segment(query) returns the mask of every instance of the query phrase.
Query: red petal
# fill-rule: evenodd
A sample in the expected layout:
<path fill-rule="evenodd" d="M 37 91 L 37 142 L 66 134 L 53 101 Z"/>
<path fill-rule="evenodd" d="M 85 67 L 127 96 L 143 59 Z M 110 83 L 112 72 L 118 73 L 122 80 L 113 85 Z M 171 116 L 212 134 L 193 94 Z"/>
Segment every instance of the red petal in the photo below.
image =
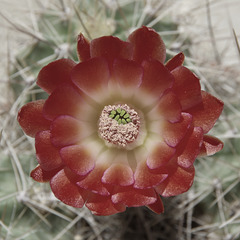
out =
<path fill-rule="evenodd" d="M 89 152 L 87 152 L 86 148 L 80 145 L 73 145 L 75 146 L 71 146 L 65 147 L 60 150 L 60 154 L 62 158 L 64 163 L 74 172 L 79 175 L 85 175 L 92 171 L 95 165 L 95 160 L 94 160 Z"/>
<path fill-rule="evenodd" d="M 118 59 L 114 61 L 113 68 L 113 77 L 116 82 L 121 86 L 127 88 L 135 88 L 139 87 L 142 81 L 143 71 L 142 67 L 140 65 L 133 61 L 122 59 Z"/>
<path fill-rule="evenodd" d="M 163 64 L 158 61 L 143 61 L 142 65 L 144 69 L 144 73 L 142 83 L 140 87 L 141 88 L 145 90 L 146 90 L 152 94 L 154 94 L 159 98 L 161 97 L 164 91 L 172 86 L 174 79 L 170 72 L 165 68 Z"/>
<path fill-rule="evenodd" d="M 88 176 L 83 180 L 77 183 L 77 185 L 84 189 L 92 191 L 94 193 L 98 193 L 98 194 L 106 196 L 109 195 L 109 192 L 106 187 L 102 182 L 101 180 L 104 172 L 106 169 L 106 168 L 98 166 L 97 166 L 92 170 L 94 171 L 90 172 Z"/>
<path fill-rule="evenodd" d="M 162 132 L 162 135 L 165 141 L 168 145 L 172 147 L 176 147 L 178 143 L 182 140 L 185 135 L 190 127 L 192 122 L 192 117 L 191 115 L 186 113 L 182 113 L 182 118 L 180 122 L 175 123 L 165 122 L 164 125 Z"/>
<path fill-rule="evenodd" d="M 81 115 L 81 109 L 83 102 L 83 100 L 80 95 L 75 88 L 70 85 L 66 84 L 59 87 L 50 95 L 45 104 L 43 110 L 44 117 L 51 120 L 55 119 L 57 116 L 62 115 L 66 115 L 77 116 Z"/>
<path fill-rule="evenodd" d="M 86 60 L 90 59 L 90 46 L 89 41 L 82 35 L 84 34 L 80 34 L 78 35 L 77 44 L 77 48 L 78 56 L 80 61 L 88 61 Z"/>
<path fill-rule="evenodd" d="M 91 210 L 94 215 L 104 216 L 111 215 L 121 212 L 125 211 L 126 209 L 126 207 L 122 204 L 113 204 L 113 203 L 110 198 L 110 197 L 103 196 L 96 194 L 91 194 L 91 195 L 88 199 L 86 204 L 85 204 L 88 209 Z"/>
<path fill-rule="evenodd" d="M 160 186 L 155 187 L 156 191 L 161 195 L 165 197 L 175 196 L 185 192 L 190 188 L 193 182 L 195 171 L 193 166 L 189 167 L 191 168 L 184 169 L 180 167 L 179 167 L 176 169 L 172 169 L 169 173 L 169 175 L 167 179 L 159 185 Z"/>
<path fill-rule="evenodd" d="M 78 121 L 78 120 L 70 116 L 65 115 L 63 116 L 63 115 L 58 117 L 52 122 L 51 129 L 51 140 L 54 146 L 58 147 L 62 147 L 79 143 L 82 139 L 92 134 L 92 132 L 88 127 L 87 123 L 85 122 Z"/>
<path fill-rule="evenodd" d="M 167 174 L 154 174 L 150 172 L 148 166 L 147 168 L 146 162 L 142 161 L 143 162 L 139 162 L 134 175 L 135 180 L 134 187 L 140 189 L 151 188 L 157 185 L 158 185 L 167 178 Z"/>
<path fill-rule="evenodd" d="M 52 190 L 55 196 L 64 203 L 71 206 L 78 208 L 84 207 L 83 206 L 85 201 L 84 200 L 82 196 L 81 191 L 76 185 L 71 182 L 70 181 L 67 177 L 63 168 L 63 170 L 60 171 L 51 179 L 50 184 Z M 82 193 L 84 194 L 83 190 Z"/>
<path fill-rule="evenodd" d="M 35 139 L 36 156 L 39 163 L 42 169 L 44 169 L 45 171 L 49 171 L 58 168 L 63 165 L 63 163 L 59 153 L 59 150 L 53 146 L 50 140 L 50 131 L 43 131 L 37 133 Z"/>
<path fill-rule="evenodd" d="M 69 167 L 65 166 L 64 169 L 65 174 L 70 181 L 75 184 L 80 181 L 82 180 L 87 176 L 81 175 L 79 175 L 72 171 Z"/>
<path fill-rule="evenodd" d="M 133 172 L 131 168 L 125 164 L 112 164 L 104 173 L 103 177 L 102 178 L 102 182 L 115 185 L 126 186 L 132 185 L 134 182 Z"/>
<path fill-rule="evenodd" d="M 42 110 L 43 112 L 43 106 L 45 102 L 45 100 L 36 100 L 38 101 L 30 102 L 25 105 L 19 110 L 17 119 L 24 132 L 28 135 L 32 137 L 34 137 L 37 132 L 49 129 L 50 128 L 50 124 L 51 122 L 43 117 Z"/>
<path fill-rule="evenodd" d="M 132 46 L 129 42 L 125 42 L 116 37 L 110 36 L 105 36 L 92 40 L 90 44 L 90 54 L 92 58 L 95 57 L 103 57 L 107 59 L 110 64 L 111 65 L 114 59 L 119 58 L 128 59 L 132 59 Z"/>
<path fill-rule="evenodd" d="M 203 136 L 203 132 L 202 128 L 198 127 L 195 127 L 192 133 L 188 138 L 186 143 L 183 144 L 186 146 L 183 146 L 184 147 L 183 151 L 177 159 L 178 165 L 184 168 L 189 168 L 194 162 L 199 153 L 202 142 Z M 177 147 L 180 148 L 182 147 L 182 146 Z"/>
<path fill-rule="evenodd" d="M 177 95 L 180 101 L 183 110 L 189 109 L 190 108 L 198 104 L 202 101 L 201 92 L 201 88 L 199 80 L 190 70 L 183 66 L 180 66 L 172 71 L 173 77 L 174 75 L 175 81 L 173 87 L 174 91 Z"/>
<path fill-rule="evenodd" d="M 82 90 L 84 92 L 92 97 L 93 93 L 97 92 L 98 91 L 104 91 L 106 88 L 108 84 L 109 76 L 110 75 L 108 65 L 105 59 L 101 58 L 94 58 L 84 62 L 80 63 L 73 69 L 72 74 L 72 80 L 78 88 Z"/>
<path fill-rule="evenodd" d="M 161 167 L 165 165 L 171 160 L 174 155 L 176 151 L 175 148 L 169 147 L 166 143 L 162 142 L 160 144 L 159 142 L 151 152 L 147 159 L 147 166 L 151 169 L 156 169 Z"/>
<path fill-rule="evenodd" d="M 157 199 L 155 191 L 152 189 L 135 189 L 131 187 L 119 187 L 116 189 L 116 193 L 112 195 L 112 199 L 113 203 L 118 204 L 116 203 L 121 203 L 129 207 L 135 207 L 147 205 L 154 203 Z"/>
<path fill-rule="evenodd" d="M 175 122 L 180 120 L 181 118 L 181 111 L 182 111 L 180 103 L 177 97 L 174 92 L 170 91 L 168 91 L 164 93 L 164 94 L 159 101 L 159 102 L 156 109 L 160 118 L 163 118 L 171 122 Z"/>
<path fill-rule="evenodd" d="M 171 71 L 180 66 L 183 64 L 184 60 L 185 57 L 183 53 L 180 53 L 176 55 L 168 61 L 165 65 L 166 68 L 170 71 Z"/>
<path fill-rule="evenodd" d="M 216 153 L 222 149 L 224 144 L 217 138 L 209 135 L 204 135 L 203 139 L 203 143 L 200 150 L 200 156 L 206 156 L 212 155 Z"/>
<path fill-rule="evenodd" d="M 49 94 L 53 92 L 55 88 L 64 83 L 67 83 L 71 82 L 70 73 L 73 68 L 76 64 L 76 63 L 69 59 L 61 59 L 50 63 L 40 70 L 37 80 L 37 85 L 40 87 Z"/>
<path fill-rule="evenodd" d="M 63 168 L 55 169 L 50 171 L 46 171 L 42 169 L 40 165 L 39 165 L 33 170 L 32 170 L 30 175 L 35 181 L 40 182 L 46 182 L 50 181 L 53 176 L 57 174 L 56 173 L 62 169 Z"/>
<path fill-rule="evenodd" d="M 216 98 L 208 93 L 204 91 L 202 91 L 202 104 L 200 104 L 188 110 L 189 113 L 193 116 L 193 120 L 194 126 L 198 126 L 203 128 L 204 133 L 206 133 L 212 128 L 222 112 L 224 103 L 220 100 Z"/>
<path fill-rule="evenodd" d="M 166 56 L 166 52 L 165 45 L 160 36 L 153 29 L 143 26 L 135 31 L 128 37 L 128 41 L 132 43 L 134 47 L 133 54 L 133 60 L 134 60 L 140 63 L 145 60 L 150 60 L 154 59 L 159 61 L 163 63 L 165 60 Z"/>
<path fill-rule="evenodd" d="M 154 212 L 158 214 L 160 214 L 164 212 L 164 208 L 163 203 L 159 195 L 157 194 L 156 193 L 157 197 L 157 201 L 154 203 L 147 206 L 147 207 L 153 211 Z"/>

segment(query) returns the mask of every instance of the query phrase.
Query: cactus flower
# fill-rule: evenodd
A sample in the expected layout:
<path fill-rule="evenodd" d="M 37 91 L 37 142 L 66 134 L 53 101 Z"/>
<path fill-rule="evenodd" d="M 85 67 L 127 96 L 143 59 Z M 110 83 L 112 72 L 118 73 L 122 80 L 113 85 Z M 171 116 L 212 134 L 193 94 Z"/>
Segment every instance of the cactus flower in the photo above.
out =
<path fill-rule="evenodd" d="M 184 56 L 181 52 L 164 64 L 166 53 L 165 46 L 160 36 L 152 29 L 145 27 L 141 27 L 130 34 L 126 42 L 112 36 L 100 37 L 89 42 L 81 33 L 78 38 L 77 48 L 80 64 L 68 59 L 61 59 L 53 62 L 41 69 L 37 79 L 37 85 L 50 95 L 47 99 L 30 102 L 23 106 L 18 113 L 18 120 L 24 132 L 35 139 L 36 157 L 39 165 L 31 172 L 31 177 L 38 182 L 49 182 L 54 195 L 65 204 L 78 208 L 85 206 L 95 215 L 109 215 L 124 211 L 128 207 L 146 206 L 158 214 L 164 211 L 161 197 L 175 196 L 187 191 L 192 185 L 195 173 L 193 163 L 198 156 L 211 155 L 221 150 L 223 145 L 220 140 L 207 134 L 221 114 L 224 104 L 218 99 L 206 92 L 201 90 L 198 77 L 187 68 L 183 66 Z"/>

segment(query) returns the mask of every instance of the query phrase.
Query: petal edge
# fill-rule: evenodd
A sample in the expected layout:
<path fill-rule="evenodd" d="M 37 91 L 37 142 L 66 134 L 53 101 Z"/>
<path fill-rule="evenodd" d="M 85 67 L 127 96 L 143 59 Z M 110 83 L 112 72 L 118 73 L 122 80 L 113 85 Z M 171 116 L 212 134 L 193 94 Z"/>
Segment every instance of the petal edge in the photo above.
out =
<path fill-rule="evenodd" d="M 165 61 L 166 55 L 166 50 L 164 42 L 156 31 L 150 28 L 144 26 L 140 28 L 139 28 L 129 35 L 128 40 L 129 42 L 133 44 L 134 48 L 133 53 L 133 60 L 134 60 L 140 63 L 145 60 L 149 60 L 154 59 L 159 61 L 163 63 Z"/>
<path fill-rule="evenodd" d="M 42 68 L 38 75 L 37 80 L 37 85 L 40 87 L 49 94 L 53 92 L 56 87 L 64 83 L 68 83 L 71 81 L 70 74 L 71 71 L 76 64 L 76 63 L 69 59 L 60 59 L 50 63 L 46 66 Z"/>
<path fill-rule="evenodd" d="M 18 114 L 17 119 L 21 127 L 25 133 L 29 136 L 33 137 L 37 134 L 36 133 L 40 131 L 47 130 L 50 128 L 50 121 L 44 118 L 42 113 L 43 111 L 43 107 L 45 103 L 45 100 L 35 100 L 37 101 L 30 102 L 26 104 L 19 110 Z"/>
<path fill-rule="evenodd" d="M 208 93 L 204 91 L 201 92 L 202 96 L 202 103 L 186 111 L 189 113 L 193 116 L 193 120 L 194 126 L 198 126 L 203 128 L 204 133 L 205 133 L 209 132 L 211 128 L 212 128 L 219 117 L 223 109 L 224 103 L 220 100 Z"/>
<path fill-rule="evenodd" d="M 199 156 L 209 156 L 214 154 L 218 152 L 223 149 L 224 144 L 218 138 L 208 135 L 204 135 L 203 139 L 203 143 L 200 150 Z"/>
<path fill-rule="evenodd" d="M 85 201 L 84 201 L 83 197 L 80 192 L 80 190 L 75 184 L 71 183 L 69 179 L 67 177 L 64 171 L 64 169 L 63 169 L 60 171 L 51 179 L 50 184 L 52 190 L 55 196 L 64 203 L 71 206 L 78 208 L 84 207 L 83 206 Z"/>

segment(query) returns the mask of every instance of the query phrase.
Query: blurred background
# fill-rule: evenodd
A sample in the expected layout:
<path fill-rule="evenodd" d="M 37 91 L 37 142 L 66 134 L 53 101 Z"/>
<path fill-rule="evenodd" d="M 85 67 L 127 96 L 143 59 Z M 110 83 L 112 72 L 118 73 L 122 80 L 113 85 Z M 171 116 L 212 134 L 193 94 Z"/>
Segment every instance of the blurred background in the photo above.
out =
<path fill-rule="evenodd" d="M 0 129 L 1 133 L 0 152 L 0 239 L 7 240 L 15 239 L 38 240 L 69 240 L 123 240 L 127 239 L 168 240 L 240 240 L 240 75 L 240 0 L 65 0 L 0 0 Z M 224 101 L 225 105 L 224 111 L 211 133 L 221 139 L 225 144 L 224 150 L 214 156 L 197 159 L 195 163 L 196 173 L 194 184 L 188 192 L 176 197 L 164 199 L 165 213 L 158 216 L 146 208 L 129 208 L 126 212 L 106 217 L 94 217 L 87 208 L 75 209 L 59 202 L 50 191 L 48 184 L 38 184 L 28 176 L 37 163 L 34 154 L 34 140 L 24 135 L 16 120 L 18 109 L 28 101 L 47 97 L 35 83 L 38 72 L 43 66 L 56 59 L 63 58 L 70 58 L 77 61 L 76 50 L 76 36 L 81 32 L 89 39 L 107 35 L 114 35 L 124 40 L 134 30 L 143 25 L 152 27 L 162 36 L 167 48 L 167 59 L 181 51 L 186 55 L 185 65 L 199 76 L 202 88 Z"/>

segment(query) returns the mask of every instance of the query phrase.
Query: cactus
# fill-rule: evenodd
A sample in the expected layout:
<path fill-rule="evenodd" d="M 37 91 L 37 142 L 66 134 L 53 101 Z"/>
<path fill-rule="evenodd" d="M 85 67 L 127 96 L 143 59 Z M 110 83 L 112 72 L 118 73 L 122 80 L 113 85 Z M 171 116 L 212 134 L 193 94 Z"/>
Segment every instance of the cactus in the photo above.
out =
<path fill-rule="evenodd" d="M 8 113 L 3 113 L 0 117 L 2 125 L 1 141 L 0 172 L 0 239 L 22 239 L 26 240 L 55 239 L 72 239 L 76 240 L 93 239 L 173 239 L 205 239 L 209 240 L 220 239 L 240 239 L 240 233 L 239 226 L 240 188 L 239 134 L 240 128 L 238 117 L 240 111 L 237 97 L 230 99 L 228 95 L 224 98 L 228 103 L 223 117 L 214 130 L 214 135 L 224 136 L 226 140 L 224 150 L 215 156 L 208 158 L 199 158 L 196 162 L 196 176 L 194 184 L 190 191 L 180 196 L 165 200 L 165 213 L 161 215 L 152 214 L 147 208 L 129 209 L 123 213 L 108 217 L 96 217 L 91 215 L 87 209 L 74 209 L 57 201 L 51 192 L 48 185 L 34 183 L 29 176 L 31 170 L 36 164 L 33 141 L 22 133 L 16 122 L 17 109 L 26 102 L 35 99 L 44 98 L 44 94 L 35 84 L 36 77 L 40 69 L 51 61 L 65 57 L 77 61 L 76 48 L 76 36 L 81 32 L 90 39 L 104 35 L 114 35 L 125 40 L 129 32 L 142 25 L 149 25 L 161 34 L 167 46 L 168 59 L 175 51 L 184 51 L 188 57 L 186 64 L 195 69 L 197 74 L 201 73 L 200 68 L 192 59 L 191 45 L 194 39 L 179 30 L 179 22 L 174 20 L 168 12 L 176 2 L 170 1 L 163 2 L 154 0 L 150 1 L 138 0 L 86 0 L 71 1 L 55 0 L 49 1 L 48 6 L 39 6 L 40 12 L 37 17 L 37 31 L 33 35 L 32 43 L 27 42 L 25 47 L 16 55 L 11 74 L 10 90 L 14 92 L 15 101 Z M 203 81 L 203 85 L 214 93 L 224 96 L 230 85 L 227 81 L 231 73 L 234 79 L 238 74 L 232 70 L 229 74 L 222 75 L 221 86 L 217 85 L 215 74 L 206 76 L 210 83 Z M 200 62 L 203 68 L 207 66 Z M 237 89 L 233 94 L 237 96 Z"/>

